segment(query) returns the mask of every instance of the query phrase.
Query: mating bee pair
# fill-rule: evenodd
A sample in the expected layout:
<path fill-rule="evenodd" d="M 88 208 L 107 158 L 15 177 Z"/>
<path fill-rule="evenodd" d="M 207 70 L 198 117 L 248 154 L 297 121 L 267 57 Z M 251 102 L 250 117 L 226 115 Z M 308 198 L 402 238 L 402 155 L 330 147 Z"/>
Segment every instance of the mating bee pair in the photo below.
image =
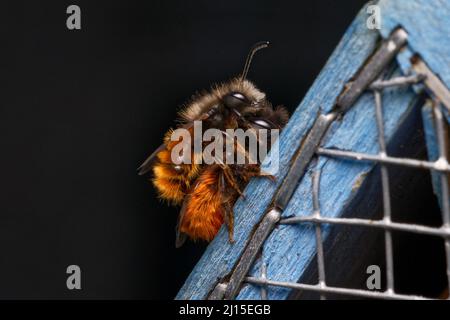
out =
<path fill-rule="evenodd" d="M 229 238 L 233 242 L 234 217 L 233 206 L 247 184 L 252 177 L 266 175 L 260 168 L 260 160 L 255 164 L 250 163 L 240 164 L 226 164 L 220 161 L 210 165 L 198 163 L 194 160 L 190 163 L 174 164 L 171 155 L 173 148 L 181 141 L 171 141 L 171 129 L 164 137 L 164 143 L 148 157 L 138 170 L 140 175 L 153 171 L 153 183 L 162 199 L 177 205 L 181 205 L 181 211 L 179 215 L 176 234 L 176 246 L 180 247 L 185 241 L 187 236 L 194 240 L 201 239 L 208 241 L 212 240 L 224 222 L 228 228 Z M 288 119 L 288 114 L 285 108 L 279 106 L 274 109 L 263 93 L 251 82 L 246 79 L 247 74 L 254 54 L 259 50 L 268 46 L 268 42 L 259 42 L 252 48 L 247 58 L 242 74 L 238 77 L 213 88 L 208 92 L 195 96 L 189 104 L 180 112 L 181 122 L 180 127 L 186 129 L 192 134 L 195 121 L 202 121 L 202 130 L 215 129 L 225 132 L 226 129 L 255 129 L 278 130 L 285 126 Z M 246 153 L 245 145 L 237 148 Z M 199 156 L 192 151 L 191 157 Z"/>

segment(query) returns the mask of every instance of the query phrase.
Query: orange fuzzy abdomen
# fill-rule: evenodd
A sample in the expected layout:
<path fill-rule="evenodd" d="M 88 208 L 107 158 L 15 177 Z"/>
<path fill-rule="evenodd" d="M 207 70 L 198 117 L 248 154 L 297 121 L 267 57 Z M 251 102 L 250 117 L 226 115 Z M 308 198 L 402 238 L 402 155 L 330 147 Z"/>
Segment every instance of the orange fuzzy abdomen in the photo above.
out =
<path fill-rule="evenodd" d="M 180 231 L 188 235 L 193 239 L 202 239 L 207 241 L 211 241 L 217 233 L 223 222 L 223 216 L 221 211 L 222 197 L 220 190 L 218 190 L 218 184 L 219 170 L 215 167 L 209 167 L 197 178 L 195 186 L 188 196 L 190 196 L 186 204 L 185 212 L 180 227 Z"/>

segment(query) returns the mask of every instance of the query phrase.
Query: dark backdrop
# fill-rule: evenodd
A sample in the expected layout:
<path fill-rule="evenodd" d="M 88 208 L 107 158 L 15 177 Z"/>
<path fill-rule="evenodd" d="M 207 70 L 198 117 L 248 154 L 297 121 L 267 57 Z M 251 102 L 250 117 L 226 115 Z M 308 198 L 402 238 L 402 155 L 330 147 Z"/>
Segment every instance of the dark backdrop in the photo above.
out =
<path fill-rule="evenodd" d="M 159 202 L 148 179 L 136 175 L 135 169 L 160 142 L 165 131 L 172 126 L 179 106 L 196 91 L 232 77 L 241 71 L 249 47 L 258 40 L 270 40 L 273 45 L 256 56 L 249 76 L 268 96 L 274 104 L 284 104 L 292 111 L 301 100 L 362 4 L 364 0 L 271 1 L 74 1 L 20 1 L 1 5 L 1 38 L 0 143 L 1 147 L 0 174 L 0 298 L 173 298 L 204 249 L 204 244 L 188 244 L 177 251 L 174 247 L 174 229 L 178 210 Z M 80 5 L 82 12 L 82 31 L 69 31 L 66 27 L 66 7 L 71 4 Z M 80 265 L 82 272 L 82 291 L 69 291 L 66 287 L 66 267 L 72 264 Z"/>

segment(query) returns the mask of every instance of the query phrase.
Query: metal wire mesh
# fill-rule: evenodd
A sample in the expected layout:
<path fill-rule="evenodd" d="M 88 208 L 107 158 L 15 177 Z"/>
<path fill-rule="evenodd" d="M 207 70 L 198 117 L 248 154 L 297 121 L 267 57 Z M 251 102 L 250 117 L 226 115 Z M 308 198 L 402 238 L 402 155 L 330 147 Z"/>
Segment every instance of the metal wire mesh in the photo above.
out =
<path fill-rule="evenodd" d="M 313 178 L 312 196 L 313 200 L 313 214 L 308 216 L 299 216 L 280 220 L 279 224 L 294 224 L 313 223 L 315 227 L 315 232 L 317 256 L 318 283 L 314 285 L 301 283 L 283 282 L 267 279 L 266 272 L 266 267 L 263 263 L 260 277 L 246 277 L 245 282 L 261 286 L 261 299 L 267 299 L 267 286 L 275 286 L 308 291 L 319 292 L 321 299 L 325 299 L 327 294 L 334 294 L 367 298 L 390 299 L 426 299 L 425 297 L 414 295 L 408 295 L 396 293 L 394 287 L 394 259 L 392 239 L 392 231 L 399 231 L 441 237 L 445 242 L 445 247 L 447 266 L 447 280 L 450 287 L 450 219 L 448 174 L 450 173 L 450 167 L 447 157 L 448 152 L 445 139 L 444 118 L 441 110 L 442 104 L 435 99 L 433 105 L 437 143 L 439 150 L 439 158 L 435 161 L 426 161 L 414 159 L 392 157 L 387 154 L 383 116 L 382 90 L 389 87 L 411 85 L 424 80 L 424 76 L 419 74 L 414 76 L 398 77 L 387 80 L 376 80 L 368 87 L 374 94 L 376 122 L 378 130 L 378 142 L 379 150 L 378 154 L 370 154 L 332 149 L 318 148 L 315 153 L 319 156 L 332 157 L 350 159 L 356 161 L 367 161 L 379 163 L 381 170 L 381 179 L 383 206 L 383 218 L 379 220 L 352 218 L 330 218 L 321 216 L 319 199 L 320 171 L 314 171 Z M 357 226 L 382 229 L 384 233 L 386 272 L 386 291 L 375 291 L 328 286 L 326 282 L 323 242 L 321 228 L 322 224 Z M 391 196 L 389 188 L 389 180 L 388 165 L 395 165 L 427 170 L 438 173 L 441 192 L 442 227 L 435 227 L 406 223 L 392 222 L 391 217 Z"/>

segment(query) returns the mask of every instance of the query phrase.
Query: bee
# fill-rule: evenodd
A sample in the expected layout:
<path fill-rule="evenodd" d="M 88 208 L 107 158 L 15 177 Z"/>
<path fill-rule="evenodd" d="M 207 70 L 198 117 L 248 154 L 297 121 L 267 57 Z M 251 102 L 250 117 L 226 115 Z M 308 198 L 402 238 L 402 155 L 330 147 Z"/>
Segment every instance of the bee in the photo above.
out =
<path fill-rule="evenodd" d="M 261 158 L 256 163 L 234 164 L 227 164 L 221 161 L 211 164 L 207 164 L 196 162 L 177 164 L 172 161 L 171 152 L 180 141 L 171 139 L 173 130 L 169 130 L 164 137 L 163 144 L 152 153 L 138 169 L 138 174 L 143 175 L 152 170 L 153 176 L 152 181 L 160 198 L 172 204 L 181 206 L 176 229 L 176 248 L 180 247 L 188 237 L 194 240 L 202 240 L 211 241 L 224 222 L 228 230 L 229 241 L 233 243 L 234 221 L 233 206 L 239 197 L 243 195 L 243 190 L 251 178 L 263 176 L 273 179 L 273 176 L 260 169 Z M 269 42 L 258 42 L 251 49 L 247 57 L 242 73 L 229 81 L 212 87 L 209 91 L 194 95 L 191 101 L 184 106 L 179 114 L 180 118 L 179 128 L 183 128 L 194 134 L 194 121 L 201 121 L 203 131 L 212 128 L 217 129 L 226 134 L 226 129 L 279 130 L 288 122 L 288 112 L 284 107 L 280 106 L 273 108 L 263 92 L 246 78 L 254 55 L 259 50 L 268 46 Z M 247 156 L 248 151 L 241 145 L 236 148 L 237 152 L 243 153 Z M 200 156 L 191 149 L 191 154 L 194 158 Z"/>

